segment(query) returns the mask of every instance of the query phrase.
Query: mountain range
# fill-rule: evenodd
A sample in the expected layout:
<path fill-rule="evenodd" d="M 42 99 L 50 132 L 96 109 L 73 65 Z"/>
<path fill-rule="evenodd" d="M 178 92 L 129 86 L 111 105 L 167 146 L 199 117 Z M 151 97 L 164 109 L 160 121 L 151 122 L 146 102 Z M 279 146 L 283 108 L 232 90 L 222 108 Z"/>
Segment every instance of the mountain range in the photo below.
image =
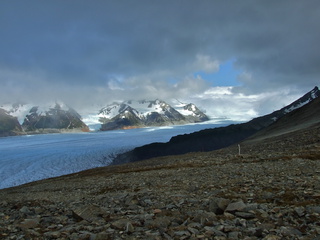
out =
<path fill-rule="evenodd" d="M 257 133 L 281 120 L 283 117 L 292 112 L 292 113 L 304 106 L 310 104 L 320 96 L 320 92 L 317 86 L 315 88 L 303 96 L 287 106 L 281 109 L 267 115 L 255 118 L 248 122 L 239 124 L 234 124 L 224 127 L 203 130 L 196 132 L 172 137 L 168 143 L 154 143 L 139 147 L 136 148 L 128 152 L 120 154 L 113 159 L 113 164 L 119 164 L 138 161 L 161 156 L 184 154 L 184 153 L 193 152 L 210 151 L 220 149 L 231 145 L 241 141 Z"/>
<path fill-rule="evenodd" d="M 81 120 L 81 116 L 72 108 L 62 103 L 56 102 L 40 106 L 35 106 L 28 104 L 15 104 L 11 105 L 9 104 L 0 106 L 0 136 L 10 136 L 26 134 L 51 133 L 55 133 L 75 131 L 89 131 L 88 126 Z"/>
<path fill-rule="evenodd" d="M 163 126 L 201 122 L 209 120 L 209 118 L 192 103 L 186 104 L 181 103 L 176 107 L 174 108 L 164 101 L 158 99 L 153 101 L 128 101 L 120 103 L 115 103 L 101 109 L 99 115 L 99 121 L 102 123 L 101 130 L 110 130 L 132 128 L 152 126 Z"/>
<path fill-rule="evenodd" d="M 119 103 L 114 103 L 100 109 L 94 116 L 98 120 L 99 126 L 98 130 L 104 131 L 109 130 L 135 128 L 154 126 L 181 125 L 191 123 L 203 122 L 209 120 L 208 116 L 192 103 L 183 103 L 179 102 L 173 107 L 164 101 L 157 99 L 152 101 L 143 100 L 141 101 L 127 101 Z M 172 138 L 169 143 L 165 144 L 154 143 L 150 146 L 142 147 L 141 154 L 139 148 L 134 150 L 129 154 L 133 154 L 133 160 L 148 158 L 152 156 L 183 153 L 186 149 L 183 142 L 187 141 L 191 151 L 205 151 L 220 148 L 249 136 L 271 124 L 288 113 L 306 104 L 319 96 L 319 90 L 317 86 L 315 88 L 291 104 L 279 110 L 267 115 L 252 120 L 247 123 L 229 126 L 228 130 L 224 128 L 211 129 L 205 130 L 184 136 L 177 136 Z M 55 133 L 75 131 L 88 131 L 90 130 L 80 114 L 72 108 L 61 102 L 38 105 L 24 104 L 12 104 L 0 105 L 0 136 L 9 136 L 25 134 L 50 133 Z M 226 132 L 229 132 L 230 137 Z"/>
<path fill-rule="evenodd" d="M 153 101 L 127 101 L 120 103 L 114 103 L 100 109 L 92 118 L 98 119 L 98 130 L 104 131 L 109 130 L 135 128 L 151 126 L 162 126 L 202 122 L 210 119 L 192 103 L 186 104 L 181 103 L 174 107 L 163 101 L 158 99 Z M 0 105 L 0 136 L 9 136 L 25 134 L 66 132 L 75 131 L 90 131 L 89 127 L 86 122 L 78 112 L 72 108 L 61 102 L 55 102 L 51 103 L 38 105 L 26 104 L 12 104 Z"/>

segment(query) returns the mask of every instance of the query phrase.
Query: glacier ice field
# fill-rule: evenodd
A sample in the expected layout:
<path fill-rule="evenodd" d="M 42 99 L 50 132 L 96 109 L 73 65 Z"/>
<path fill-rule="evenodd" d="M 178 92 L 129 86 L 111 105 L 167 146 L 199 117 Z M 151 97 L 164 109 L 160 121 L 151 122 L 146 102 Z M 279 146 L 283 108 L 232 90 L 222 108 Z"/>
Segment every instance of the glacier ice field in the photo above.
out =
<path fill-rule="evenodd" d="M 163 127 L 154 127 L 124 130 L 119 130 L 102 132 L 80 133 L 49 134 L 37 135 L 30 135 L 0 138 L 0 189 L 11 187 L 34 181 L 73 173 L 88 169 L 109 165 L 116 154 L 127 151 L 139 146 L 154 142 L 168 142 L 172 136 L 198 131 L 203 129 L 224 126 L 231 123 L 212 123 L 207 123 Z"/>

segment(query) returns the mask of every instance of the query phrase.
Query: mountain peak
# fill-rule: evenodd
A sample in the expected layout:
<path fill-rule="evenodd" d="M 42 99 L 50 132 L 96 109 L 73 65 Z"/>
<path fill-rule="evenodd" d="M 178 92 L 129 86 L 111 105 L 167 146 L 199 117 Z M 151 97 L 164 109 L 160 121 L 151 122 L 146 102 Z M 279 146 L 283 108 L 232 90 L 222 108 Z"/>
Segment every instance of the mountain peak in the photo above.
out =
<path fill-rule="evenodd" d="M 101 130 L 109 130 L 133 127 L 158 126 L 173 125 L 207 121 L 210 119 L 193 104 L 180 105 L 177 109 L 161 99 L 156 99 L 154 100 L 126 101 L 122 103 L 109 105 L 101 109 L 99 113 L 100 121 L 102 124 Z M 125 116 L 124 111 L 131 112 Z M 125 122 L 124 119 L 128 119 Z"/>
<path fill-rule="evenodd" d="M 9 129 L 12 133 L 19 134 L 46 133 L 66 131 L 89 131 L 89 130 L 85 123 L 82 122 L 81 117 L 74 109 L 68 106 L 62 102 L 55 101 L 44 104 L 35 105 L 18 103 L 12 104 L 2 105 L 3 111 L 5 111 L 10 118 L 4 118 L 4 113 L 1 118 L 6 122 L 11 119 L 11 125 L 14 126 L 15 131 L 13 133 L 11 128 Z M 2 123 L 0 125 L 3 125 L 3 121 Z"/>
<path fill-rule="evenodd" d="M 287 106 L 281 109 L 281 110 L 286 112 L 287 113 L 291 112 L 292 111 L 305 105 L 310 102 L 316 98 L 320 96 L 320 92 L 318 87 L 316 85 L 312 90 L 308 92 L 304 95 Z"/>

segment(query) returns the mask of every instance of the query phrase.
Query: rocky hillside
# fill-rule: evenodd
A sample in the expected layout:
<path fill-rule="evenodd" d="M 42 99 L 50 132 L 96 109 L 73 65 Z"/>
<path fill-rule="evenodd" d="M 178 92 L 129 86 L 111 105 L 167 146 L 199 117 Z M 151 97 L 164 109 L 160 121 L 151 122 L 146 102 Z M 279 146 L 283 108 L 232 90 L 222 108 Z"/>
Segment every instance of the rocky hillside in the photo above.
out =
<path fill-rule="evenodd" d="M 311 103 L 315 99 L 317 99 L 320 94 L 318 87 L 315 88 L 303 96 L 287 106 L 270 114 L 256 118 L 248 122 L 240 124 L 230 125 L 231 126 L 203 130 L 189 134 L 186 134 L 172 137 L 170 141 L 166 143 L 154 143 L 133 149 L 132 151 L 118 155 L 114 160 L 114 164 L 120 164 L 128 162 L 132 162 L 160 156 L 181 154 L 189 152 L 210 151 L 226 147 L 235 143 L 243 140 L 263 129 L 280 119 L 287 114 L 306 105 Z M 315 106 L 319 108 L 320 106 Z"/>
<path fill-rule="evenodd" d="M 101 131 L 110 130 L 132 128 L 151 126 L 161 126 L 190 123 L 201 122 L 209 120 L 209 118 L 193 104 L 181 104 L 177 107 L 173 107 L 167 103 L 161 100 L 149 101 L 142 100 L 144 101 L 127 101 L 120 104 L 115 103 L 101 109 L 99 115 L 101 124 L 102 122 Z"/>
<path fill-rule="evenodd" d="M 21 126 L 16 117 L 11 116 L 7 111 L 1 108 L 0 109 L 0 137 L 11 136 L 17 135 L 22 132 L 22 130 Z"/>
<path fill-rule="evenodd" d="M 316 118 L 319 107 L 315 101 L 308 106 L 288 115 L 269 127 L 272 131 L 259 135 L 253 136 L 248 140 L 241 142 L 241 155 L 238 154 L 238 144 L 217 151 L 192 153 L 151 159 L 128 164 L 93 169 L 74 174 L 27 184 L 22 186 L 0 190 L 0 239 L 174 239 L 248 239 L 280 240 L 284 239 L 317 240 L 320 235 L 320 123 Z M 288 127 L 287 122 L 293 123 Z"/>

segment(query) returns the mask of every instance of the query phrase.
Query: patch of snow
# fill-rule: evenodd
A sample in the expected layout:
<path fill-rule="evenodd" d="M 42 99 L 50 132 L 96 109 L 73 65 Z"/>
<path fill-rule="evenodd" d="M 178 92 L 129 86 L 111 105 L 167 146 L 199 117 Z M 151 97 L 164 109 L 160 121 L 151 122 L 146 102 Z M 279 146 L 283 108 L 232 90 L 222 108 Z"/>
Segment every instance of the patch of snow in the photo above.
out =
<path fill-rule="evenodd" d="M 111 104 L 113 105 L 109 105 L 101 109 L 101 111 L 98 115 L 98 117 L 102 117 L 105 118 L 110 119 L 114 117 L 119 114 L 120 104 Z"/>
<path fill-rule="evenodd" d="M 2 105 L 2 108 L 9 112 L 10 115 L 16 117 L 18 120 L 21 125 L 24 121 L 25 117 L 29 112 L 33 106 L 32 104 L 20 104 L 16 107 L 14 108 L 12 104 L 5 104 L 7 105 Z"/>
<path fill-rule="evenodd" d="M 271 119 L 275 122 L 278 118 L 276 117 L 274 117 Z"/>
<path fill-rule="evenodd" d="M 289 113 L 299 108 L 300 108 L 310 102 L 311 101 L 310 99 L 306 101 L 296 105 L 289 107 L 291 108 L 287 108 L 283 111 L 285 111 L 285 113 Z"/>
<path fill-rule="evenodd" d="M 316 88 L 311 91 L 311 95 L 312 99 L 318 98 L 317 97 L 316 93 L 319 91 L 318 88 Z"/>

